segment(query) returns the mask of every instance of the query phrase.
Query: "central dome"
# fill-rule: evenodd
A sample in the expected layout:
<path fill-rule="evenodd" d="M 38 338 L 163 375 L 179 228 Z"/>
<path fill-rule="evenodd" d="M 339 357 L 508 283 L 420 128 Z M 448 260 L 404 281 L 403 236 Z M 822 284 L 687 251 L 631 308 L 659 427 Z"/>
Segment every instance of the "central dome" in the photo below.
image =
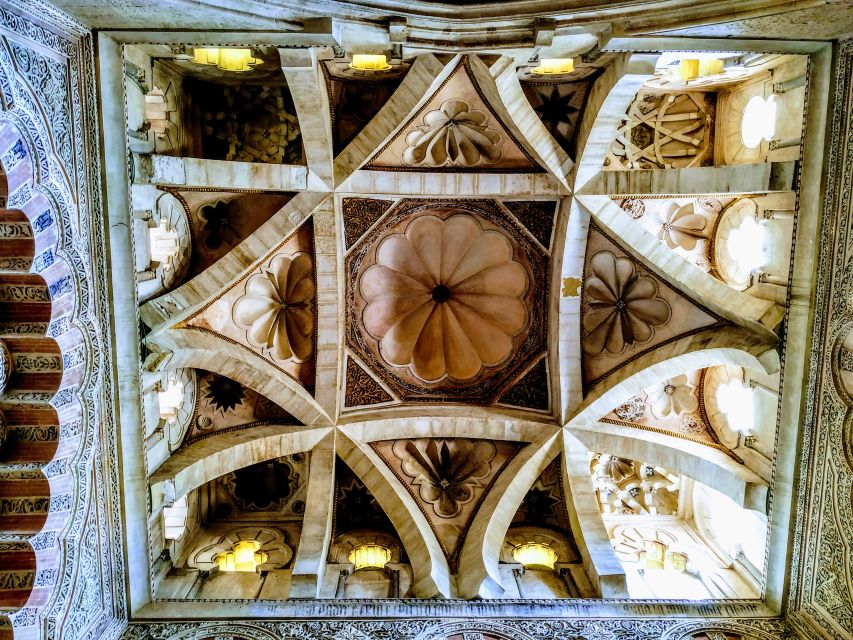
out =
<path fill-rule="evenodd" d="M 528 271 L 515 259 L 513 241 L 500 230 L 485 227 L 471 213 L 455 213 L 445 218 L 434 215 L 423 215 L 410 221 L 402 231 L 385 235 L 378 244 L 375 263 L 366 269 L 359 278 L 359 288 L 366 303 L 362 317 L 366 331 L 378 341 L 381 358 L 391 367 L 407 367 L 421 382 L 434 383 L 449 378 L 458 382 L 472 381 L 486 367 L 494 367 L 508 360 L 513 350 L 515 338 L 527 327 L 530 315 L 524 297 L 530 282 Z"/>

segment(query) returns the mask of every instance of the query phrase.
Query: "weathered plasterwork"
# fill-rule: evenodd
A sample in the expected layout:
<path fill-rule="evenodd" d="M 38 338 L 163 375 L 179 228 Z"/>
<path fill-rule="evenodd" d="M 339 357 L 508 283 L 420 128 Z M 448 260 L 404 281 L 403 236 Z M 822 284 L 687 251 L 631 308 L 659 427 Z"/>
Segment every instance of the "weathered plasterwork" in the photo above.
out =
<path fill-rule="evenodd" d="M 805 416 L 796 509 L 797 525 L 795 530 L 789 605 L 792 624 L 801 634 L 812 635 L 819 629 L 827 637 L 846 640 L 853 637 L 853 578 L 853 508 L 851 490 L 853 471 L 849 425 L 853 416 L 849 397 L 845 394 L 840 378 L 839 343 L 845 338 L 853 318 L 853 237 L 850 230 L 853 219 L 853 49 L 853 40 L 846 40 L 839 45 L 836 53 L 834 102 L 826 163 L 824 210 L 815 296 L 814 339 L 810 355 L 810 375 L 805 392 Z"/>
<path fill-rule="evenodd" d="M 70 493 L 52 497 L 51 511 L 71 510 L 61 530 L 39 534 L 30 541 L 34 548 L 56 548 L 53 568 L 40 568 L 36 586 L 55 585 L 41 605 L 28 606 L 9 616 L 15 628 L 25 634 L 54 638 L 97 637 L 121 627 L 126 617 L 121 529 L 117 507 L 118 488 L 116 430 L 112 421 L 113 383 L 109 373 L 112 360 L 109 330 L 104 321 L 109 315 L 104 232 L 101 215 L 100 157 L 92 40 L 88 29 L 50 6 L 37 0 L 23 5 L 31 14 L 0 4 L 0 85 L 4 91 L 2 119 L 16 128 L 32 156 L 31 190 L 50 202 L 41 225 L 55 225 L 59 238 L 53 259 L 69 272 L 67 286 L 73 298 L 71 313 L 51 324 L 48 334 L 64 345 L 79 343 L 83 372 L 79 382 L 56 395 L 53 406 L 78 405 L 79 419 L 64 425 L 59 438 L 71 456 L 55 460 L 45 471 L 60 476 Z M 29 200 L 26 184 L 11 199 L 10 205 Z M 66 353 L 65 368 L 71 364 Z"/>
<path fill-rule="evenodd" d="M 237 640 L 291 640 L 297 638 L 306 640 L 444 640 L 454 634 L 463 634 L 466 639 L 498 638 L 502 640 L 551 640 L 555 638 L 570 638 L 574 640 L 685 640 L 704 630 L 745 634 L 756 640 L 785 640 L 793 637 L 780 620 L 762 619 L 736 623 L 726 620 L 680 620 L 676 618 L 633 620 L 600 618 L 577 620 L 545 619 L 510 620 L 429 620 L 425 619 L 386 621 L 331 620 L 258 623 L 197 623 L 130 625 L 123 640 L 199 640 L 211 638 L 233 638 Z"/>

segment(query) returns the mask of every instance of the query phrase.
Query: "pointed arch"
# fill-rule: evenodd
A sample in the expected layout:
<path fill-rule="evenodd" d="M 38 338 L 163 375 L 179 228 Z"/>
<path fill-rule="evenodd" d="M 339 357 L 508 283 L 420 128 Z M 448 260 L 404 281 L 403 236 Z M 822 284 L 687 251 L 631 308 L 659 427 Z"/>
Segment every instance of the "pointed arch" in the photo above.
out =
<path fill-rule="evenodd" d="M 748 328 L 763 340 L 775 342 L 777 338 L 770 328 L 775 326 L 780 318 L 773 302 L 759 299 L 735 290 L 691 264 L 637 225 L 607 196 L 577 195 L 576 200 L 609 235 L 619 239 L 619 245 L 645 266 L 661 277 L 676 290 L 695 297 L 713 313 L 741 326 Z"/>
<path fill-rule="evenodd" d="M 748 332 L 737 327 L 727 326 L 686 336 L 656 348 L 607 375 L 591 388 L 568 422 L 566 426 L 593 425 L 600 417 L 660 380 L 711 366 L 724 365 L 734 365 L 773 374 L 779 367 L 779 356 L 774 345 L 758 340 Z"/>
<path fill-rule="evenodd" d="M 192 444 L 180 450 L 164 462 L 151 476 L 151 511 L 155 512 L 181 498 L 191 491 L 223 475 L 254 464 L 301 452 L 310 451 L 325 437 L 332 432 L 333 427 L 318 427 L 267 425 L 234 432 L 220 433 Z"/>
<path fill-rule="evenodd" d="M 582 425 L 570 427 L 571 432 L 590 450 L 659 466 L 688 477 L 725 494 L 741 507 L 766 512 L 767 485 L 760 477 L 721 451 L 708 446 L 671 435 L 608 423 L 598 423 L 592 426 Z"/>
<path fill-rule="evenodd" d="M 448 598 L 455 595 L 449 566 L 436 536 L 410 494 L 403 488 L 393 473 L 370 447 L 355 438 L 359 428 L 339 427 L 338 454 L 366 486 L 391 521 L 407 553 L 414 575 L 413 591 L 416 597 L 429 598 L 438 595 Z"/>
<path fill-rule="evenodd" d="M 302 385 L 266 360 L 246 347 L 212 333 L 189 329 L 161 331 L 148 337 L 147 344 L 151 348 L 163 354 L 158 360 L 155 356 L 153 367 L 158 371 L 185 368 L 202 369 L 225 376 L 265 396 L 287 411 L 304 424 L 331 425 L 333 420 Z"/>
<path fill-rule="evenodd" d="M 573 186 L 575 192 L 581 191 L 585 185 L 598 175 L 604 165 L 606 154 L 617 135 L 617 131 L 631 103 L 644 83 L 652 77 L 650 74 L 637 74 L 629 73 L 622 76 L 613 84 L 596 115 L 592 126 L 586 139 L 576 167 Z"/>
<path fill-rule="evenodd" d="M 236 247 L 207 269 L 176 289 L 144 304 L 139 312 L 142 319 L 149 327 L 156 328 L 175 324 L 190 317 L 248 271 L 254 268 L 273 251 L 330 196 L 328 192 L 300 192 Z"/>
<path fill-rule="evenodd" d="M 559 451 L 560 439 L 559 432 L 529 444 L 516 455 L 503 471 L 486 495 L 468 530 L 460 556 L 457 583 L 460 597 L 468 599 L 476 597 L 499 598 L 504 593 L 498 570 L 498 560 L 506 533 L 515 514 L 532 484 Z"/>

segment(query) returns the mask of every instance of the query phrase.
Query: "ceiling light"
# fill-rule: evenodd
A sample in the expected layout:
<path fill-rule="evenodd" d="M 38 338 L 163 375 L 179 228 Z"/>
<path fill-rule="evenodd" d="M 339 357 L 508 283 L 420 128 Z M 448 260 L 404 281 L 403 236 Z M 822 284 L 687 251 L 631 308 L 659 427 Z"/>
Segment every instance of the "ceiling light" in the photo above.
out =
<path fill-rule="evenodd" d="M 553 75 L 571 73 L 574 69 L 574 63 L 572 58 L 544 58 L 540 60 L 539 66 L 532 69 L 532 73 L 539 75 Z"/>
<path fill-rule="evenodd" d="M 151 260 L 163 265 L 166 270 L 170 269 L 172 261 L 177 255 L 179 248 L 179 240 L 177 231 L 170 226 L 167 218 L 161 218 L 159 225 L 149 228 L 149 243 Z"/>
<path fill-rule="evenodd" d="M 222 71 L 239 72 L 250 71 L 254 65 L 262 64 L 263 60 L 253 57 L 251 49 L 231 48 L 194 48 L 193 62 L 203 65 L 215 65 Z"/>
<path fill-rule="evenodd" d="M 515 548 L 512 553 L 514 559 L 525 567 L 533 569 L 542 568 L 553 570 L 558 557 L 557 553 L 549 544 L 528 542 Z"/>
<path fill-rule="evenodd" d="M 698 72 L 701 77 L 721 74 L 724 70 L 724 61 L 720 59 L 708 58 L 700 59 Z"/>
<path fill-rule="evenodd" d="M 749 388 L 744 386 L 740 380 L 734 379 L 718 387 L 716 391 L 716 398 L 718 406 L 725 415 L 730 428 L 734 431 L 742 431 L 749 434 L 755 429 L 755 403 L 754 392 Z"/>
<path fill-rule="evenodd" d="M 356 571 L 363 569 L 382 569 L 391 560 L 391 551 L 386 547 L 376 544 L 364 544 L 351 551 L 348 556 L 348 561 L 354 565 Z"/>
<path fill-rule="evenodd" d="M 220 571 L 229 572 L 254 572 L 258 565 L 265 563 L 269 557 L 267 553 L 260 551 L 260 543 L 253 540 L 246 540 L 234 544 L 231 551 L 219 554 L 214 559 Z"/>
<path fill-rule="evenodd" d="M 193 63 L 205 65 L 214 65 L 218 64 L 219 58 L 219 48 L 195 48 L 193 52 Z"/>
<path fill-rule="evenodd" d="M 386 54 L 353 54 L 350 66 L 351 68 L 363 71 L 384 71 L 390 69 L 391 67 L 387 60 Z"/>
<path fill-rule="evenodd" d="M 678 73 L 681 80 L 685 81 L 685 82 L 699 77 L 699 71 L 700 63 L 699 59 L 681 59 L 678 68 Z"/>
<path fill-rule="evenodd" d="M 776 109 L 775 96 L 772 95 L 766 98 L 755 96 L 749 100 L 743 112 L 741 124 L 741 135 L 743 143 L 747 148 L 757 148 L 761 143 L 762 139 L 769 142 L 775 133 Z"/>
<path fill-rule="evenodd" d="M 159 417 L 167 423 L 173 422 L 177 416 L 178 408 L 183 405 L 184 390 L 184 386 L 182 382 L 174 378 L 170 378 L 165 389 L 158 392 Z"/>

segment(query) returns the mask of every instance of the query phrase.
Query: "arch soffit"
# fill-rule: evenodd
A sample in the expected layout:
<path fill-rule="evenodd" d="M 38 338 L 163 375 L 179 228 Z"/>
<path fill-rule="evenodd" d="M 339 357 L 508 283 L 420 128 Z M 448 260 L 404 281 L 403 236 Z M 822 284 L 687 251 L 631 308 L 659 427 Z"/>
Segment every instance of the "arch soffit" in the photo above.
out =
<path fill-rule="evenodd" d="M 669 249 L 653 236 L 633 223 L 607 195 L 577 195 L 576 199 L 580 207 L 586 209 L 590 217 L 610 235 L 619 238 L 619 242 L 635 259 L 661 277 L 676 290 L 689 293 L 714 313 L 736 324 L 750 329 L 765 341 L 776 341 L 777 337 L 766 325 L 774 325 L 777 315 L 770 313 L 775 305 L 770 301 L 759 299 L 734 289 L 714 278 Z"/>
<path fill-rule="evenodd" d="M 294 379 L 275 368 L 268 361 L 241 345 L 234 344 L 215 334 L 188 330 L 170 330 L 149 336 L 148 344 L 163 354 L 159 360 L 154 362 L 152 368 L 157 371 L 186 368 L 203 369 L 229 378 L 265 396 L 287 411 L 304 424 L 332 425 L 332 420 L 307 390 Z"/>
<path fill-rule="evenodd" d="M 707 367 L 723 365 L 734 365 L 770 374 L 779 370 L 779 357 L 774 345 L 759 341 L 749 332 L 737 327 L 727 326 L 716 329 L 710 329 L 680 338 L 671 343 L 662 345 L 656 348 L 610 374 L 590 389 L 583 401 L 568 420 L 565 426 L 588 425 L 597 422 L 600 417 L 657 382 Z"/>
<path fill-rule="evenodd" d="M 140 309 L 140 316 L 145 323 L 155 329 L 171 326 L 188 318 L 206 304 L 214 299 L 248 271 L 254 268 L 277 249 L 283 240 L 289 237 L 295 229 L 305 222 L 331 195 L 326 192 L 303 191 L 298 193 L 267 221 L 231 251 L 207 269 L 176 289 L 144 304 Z"/>
<path fill-rule="evenodd" d="M 503 122 L 548 172 L 552 178 L 569 191 L 569 185 L 566 178 L 574 163 L 557 144 L 548 132 L 524 95 L 512 60 L 504 56 L 498 59 L 490 68 L 475 55 L 469 57 L 472 72 L 480 86 L 489 99 L 490 104 L 498 111 Z"/>
<path fill-rule="evenodd" d="M 416 417 L 368 420 L 341 425 L 337 428 L 352 440 L 365 443 L 391 439 L 424 438 L 452 438 L 456 437 L 523 442 L 534 442 L 541 441 L 559 431 L 559 426 L 526 420 L 492 417 L 445 416 L 441 417 L 420 418 Z"/>
<path fill-rule="evenodd" d="M 569 429 L 563 429 L 563 480 L 570 496 L 567 506 L 575 540 L 587 574 L 601 596 L 623 598 L 628 596 L 626 576 L 621 563 L 615 554 L 602 518 L 600 512 L 589 472 L 589 450 Z"/>
<path fill-rule="evenodd" d="M 512 519 L 530 488 L 542 472 L 560 451 L 560 434 L 556 433 L 545 439 L 541 439 L 521 450 L 511 461 L 498 477 L 486 495 L 469 527 L 460 555 L 457 583 L 460 597 L 471 598 L 476 596 L 489 597 L 500 597 L 504 591 L 498 569 L 498 558 Z"/>
<path fill-rule="evenodd" d="M 671 471 L 691 478 L 725 494 L 741 507 L 761 511 L 765 511 L 766 482 L 753 472 L 724 453 L 706 445 L 670 435 L 606 423 L 599 423 L 593 426 L 580 425 L 568 428 L 590 450 L 661 466 Z"/>
<path fill-rule="evenodd" d="M 336 185 L 340 185 L 345 181 L 368 160 L 375 151 L 380 148 L 400 130 L 410 114 L 426 102 L 433 91 L 433 87 L 443 82 L 455 66 L 451 62 L 444 66 L 432 53 L 418 56 L 398 87 L 387 102 L 378 113 L 340 153 L 334 160 L 334 177 Z"/>
<path fill-rule="evenodd" d="M 400 483 L 391 470 L 367 444 L 353 440 L 342 430 L 337 441 L 337 453 L 366 486 L 390 520 L 406 551 L 414 574 L 413 591 L 416 597 L 430 598 L 438 594 L 450 598 L 455 595 L 451 580 L 451 572 L 438 539 L 412 497 Z"/>
<path fill-rule="evenodd" d="M 268 425 L 246 429 L 242 432 L 220 434 L 195 443 L 174 455 L 152 474 L 152 511 L 168 505 L 195 489 L 223 475 L 251 465 L 296 453 L 310 451 L 327 435 L 332 432 L 332 427 L 290 427 L 283 433 L 281 425 Z"/>
<path fill-rule="evenodd" d="M 574 175 L 573 191 L 578 192 L 599 173 L 604 165 L 604 161 L 611 144 L 616 137 L 621 121 L 642 85 L 653 76 L 646 74 L 624 74 L 614 81 L 612 75 L 608 80 L 613 83 L 595 115 L 587 137 L 579 146 L 580 152 Z"/>

